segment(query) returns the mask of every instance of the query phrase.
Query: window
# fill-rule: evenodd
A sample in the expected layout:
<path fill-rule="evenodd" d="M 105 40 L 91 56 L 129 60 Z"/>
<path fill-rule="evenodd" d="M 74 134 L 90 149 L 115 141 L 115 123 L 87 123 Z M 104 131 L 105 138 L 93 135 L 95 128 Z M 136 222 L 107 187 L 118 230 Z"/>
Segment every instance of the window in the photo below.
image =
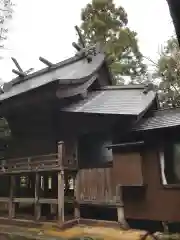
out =
<path fill-rule="evenodd" d="M 52 188 L 52 177 L 50 175 L 48 178 L 48 189 L 51 190 Z"/>
<path fill-rule="evenodd" d="M 29 179 L 28 176 L 20 176 L 20 186 L 24 188 L 28 188 Z"/>
<path fill-rule="evenodd" d="M 88 168 L 98 167 L 113 161 L 112 149 L 107 148 L 108 145 L 112 145 L 111 137 L 107 134 L 103 133 L 95 133 L 93 134 L 88 134 L 81 137 L 78 144 L 78 154 L 79 156 L 78 161 L 80 168 Z"/>
<path fill-rule="evenodd" d="M 165 149 L 164 147 L 164 152 L 161 152 L 160 155 L 161 176 L 163 186 L 164 185 L 173 184 L 180 184 L 180 143 L 176 143 L 174 144 L 166 144 Z"/>

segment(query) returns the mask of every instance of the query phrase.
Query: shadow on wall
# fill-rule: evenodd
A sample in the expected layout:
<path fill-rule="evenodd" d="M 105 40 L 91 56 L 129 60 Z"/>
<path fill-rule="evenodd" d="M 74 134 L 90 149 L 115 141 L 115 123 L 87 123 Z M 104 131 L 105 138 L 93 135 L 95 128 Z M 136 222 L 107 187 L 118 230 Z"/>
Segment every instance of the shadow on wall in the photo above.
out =
<path fill-rule="evenodd" d="M 8 147 L 8 142 L 11 140 L 12 136 L 10 128 L 8 123 L 6 119 L 4 118 L 0 118 L 0 160 L 4 158 L 4 156 L 5 152 Z"/>

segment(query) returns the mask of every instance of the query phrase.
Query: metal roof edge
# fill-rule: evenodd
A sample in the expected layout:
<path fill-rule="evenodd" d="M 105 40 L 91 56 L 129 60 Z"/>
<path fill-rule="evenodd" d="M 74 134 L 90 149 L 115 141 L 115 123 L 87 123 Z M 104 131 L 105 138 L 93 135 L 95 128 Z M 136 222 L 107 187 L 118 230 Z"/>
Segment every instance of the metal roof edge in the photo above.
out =
<path fill-rule="evenodd" d="M 115 148 L 119 148 L 128 147 L 129 146 L 130 147 L 135 146 L 139 145 L 137 146 L 143 145 L 146 143 L 143 141 L 135 141 L 133 142 L 127 142 L 119 143 L 105 146 L 107 147 L 105 148 L 111 149 Z"/>
<path fill-rule="evenodd" d="M 135 89 L 139 90 L 143 89 L 142 90 L 144 89 L 146 85 L 142 84 L 131 84 L 127 85 L 119 85 L 111 86 L 107 86 L 100 88 L 103 90 L 128 90 Z"/>

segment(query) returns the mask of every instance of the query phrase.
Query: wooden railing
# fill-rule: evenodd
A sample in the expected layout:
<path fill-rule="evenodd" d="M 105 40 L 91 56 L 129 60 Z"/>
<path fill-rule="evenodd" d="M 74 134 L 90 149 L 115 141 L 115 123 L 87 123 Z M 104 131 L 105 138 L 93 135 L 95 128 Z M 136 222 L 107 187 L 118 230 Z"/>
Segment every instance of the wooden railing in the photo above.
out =
<path fill-rule="evenodd" d="M 14 206 L 18 203 L 34 204 L 34 220 L 39 221 L 41 217 L 41 208 L 43 204 L 50 204 L 52 208 L 54 204 L 57 208 L 55 211 L 55 214 L 57 210 L 57 218 L 60 225 L 64 223 L 65 219 L 64 218 L 65 215 L 64 210 L 64 203 L 73 204 L 74 208 L 74 214 L 75 218 L 79 218 L 79 205 L 75 204 L 77 199 L 76 195 L 76 191 L 71 195 L 65 196 L 64 186 L 66 185 L 66 174 L 69 174 L 69 170 L 71 171 L 75 179 L 76 175 L 77 165 L 76 157 L 74 157 L 74 154 L 69 154 L 70 151 L 65 150 L 64 142 L 58 142 L 58 150 L 56 154 L 43 155 L 37 156 L 28 157 L 12 159 L 2 159 L 0 165 L 0 175 L 7 174 L 8 176 L 8 181 L 9 197 L 0 198 L 0 203 L 8 203 L 8 220 L 12 220 L 15 219 L 16 213 L 17 208 Z M 19 175 L 26 172 L 35 172 L 31 175 L 33 184 L 30 187 L 33 193 L 33 197 L 28 198 L 27 196 L 23 197 L 17 197 L 16 192 L 16 174 Z M 57 192 L 57 195 L 55 199 L 54 192 L 52 196 L 47 195 L 51 198 L 43 198 L 41 195 L 41 176 L 46 177 L 46 184 L 48 175 L 43 173 L 44 174 L 38 173 L 42 171 L 44 172 L 47 171 L 52 172 L 53 170 L 57 172 L 56 174 L 52 174 L 57 180 L 57 185 L 51 188 L 56 188 Z M 43 191 L 48 193 L 48 187 L 45 183 Z M 77 180 L 74 181 L 77 182 Z"/>
<path fill-rule="evenodd" d="M 58 153 L 56 154 L 52 154 L 35 156 L 19 158 L 11 159 L 1 159 L 0 162 L 0 175 L 5 174 L 16 173 L 35 172 L 45 171 L 49 171 L 68 170 L 66 169 L 72 170 L 76 170 L 78 166 L 76 161 L 70 160 L 65 156 L 62 162 L 59 157 Z"/>
<path fill-rule="evenodd" d="M 53 153 L 46 155 L 30 156 L 21 158 L 1 159 L 0 160 L 0 175 L 5 174 L 13 173 L 34 172 L 46 171 L 67 170 L 76 170 L 78 167 L 77 157 L 76 150 L 76 146 L 74 142 L 70 144 L 64 144 L 64 142 L 59 142 L 58 145 L 57 153 Z"/>
<path fill-rule="evenodd" d="M 44 155 L 28 157 L 12 159 L 3 159 L 1 160 L 0 169 L 0 174 L 9 173 L 17 173 L 26 172 L 39 171 L 56 170 L 60 169 L 60 164 L 58 158 L 58 154 L 50 154 L 48 155 Z"/>

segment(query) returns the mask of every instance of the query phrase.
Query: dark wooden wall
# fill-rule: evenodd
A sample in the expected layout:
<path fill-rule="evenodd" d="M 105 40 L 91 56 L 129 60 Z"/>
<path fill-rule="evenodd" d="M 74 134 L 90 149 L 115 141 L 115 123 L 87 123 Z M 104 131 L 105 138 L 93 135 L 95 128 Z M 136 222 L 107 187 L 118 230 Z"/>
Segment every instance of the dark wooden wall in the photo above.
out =
<path fill-rule="evenodd" d="M 142 158 L 140 154 L 136 152 L 131 152 L 133 153 L 120 153 L 122 154 L 114 153 L 113 156 L 113 175 L 114 185 L 118 185 L 119 184 L 123 186 L 131 186 L 132 184 L 135 186 L 139 186 L 143 185 L 142 166 Z"/>
<path fill-rule="evenodd" d="M 79 197 L 81 201 L 99 202 L 100 203 L 109 205 L 110 204 L 116 206 L 116 190 L 119 185 L 130 186 L 132 182 L 139 186 L 142 186 L 142 168 L 141 170 L 142 159 L 141 155 L 135 152 L 128 154 L 115 154 L 112 163 L 105 167 L 94 168 L 84 169 L 80 169 L 79 173 Z M 97 161 L 98 164 L 98 158 Z"/>
<path fill-rule="evenodd" d="M 114 202 L 115 204 L 116 196 L 116 190 L 113 183 L 113 179 L 112 168 L 95 168 L 93 169 L 83 169 L 79 170 L 78 177 L 79 175 L 79 200 L 82 202 L 87 202 L 91 203 L 95 202 L 101 204 L 108 204 Z"/>
<path fill-rule="evenodd" d="M 7 118 L 10 128 L 12 132 L 12 138 L 8 145 L 9 145 L 6 153 L 6 157 L 9 158 L 25 157 L 30 156 L 43 154 L 48 154 L 57 152 L 57 142 L 62 139 L 58 139 L 56 132 L 56 119 L 54 115 L 53 111 L 49 111 L 49 109 L 35 109 L 29 108 L 28 111 L 23 111 L 16 115 L 8 116 Z"/>
<path fill-rule="evenodd" d="M 143 180 L 145 185 L 143 189 L 141 189 L 142 193 L 141 196 L 136 199 L 134 195 L 132 198 L 128 198 L 124 197 L 125 207 L 125 214 L 126 218 L 133 219 L 155 220 L 160 221 L 165 221 L 174 222 L 180 221 L 180 214 L 179 210 L 180 202 L 180 188 L 165 188 L 161 183 L 161 177 L 159 159 L 159 154 L 154 150 L 149 151 L 145 151 L 142 156 L 142 166 Z"/>
<path fill-rule="evenodd" d="M 58 152 L 57 151 L 57 146 L 54 140 L 54 139 L 48 137 L 43 138 L 39 138 L 35 136 L 34 138 L 19 138 L 17 137 L 13 139 L 12 140 L 9 144 L 8 148 L 5 154 L 6 157 L 8 158 L 12 158 L 25 157 L 39 155 L 44 155 L 54 153 Z"/>

